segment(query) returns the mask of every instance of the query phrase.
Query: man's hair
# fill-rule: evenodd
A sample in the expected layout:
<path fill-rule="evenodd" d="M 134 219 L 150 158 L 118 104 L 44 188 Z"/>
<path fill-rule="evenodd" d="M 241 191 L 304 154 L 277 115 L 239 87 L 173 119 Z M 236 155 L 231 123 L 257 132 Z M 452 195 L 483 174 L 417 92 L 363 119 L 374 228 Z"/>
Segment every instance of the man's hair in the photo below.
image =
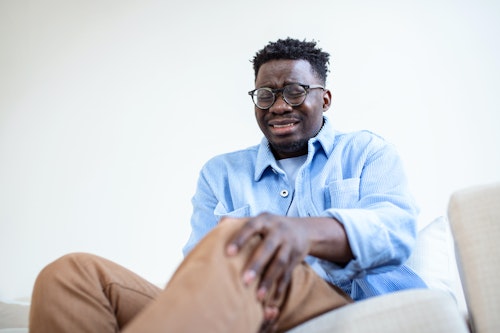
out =
<path fill-rule="evenodd" d="M 323 52 L 321 48 L 317 47 L 317 43 L 314 41 L 302 41 L 288 37 L 285 39 L 279 39 L 275 42 L 270 42 L 261 50 L 256 53 L 253 59 L 253 64 L 255 79 L 261 66 L 265 63 L 272 60 L 304 60 L 308 61 L 317 77 L 323 81 L 323 85 L 326 81 L 327 75 L 329 71 L 328 67 L 329 63 L 329 53 Z"/>

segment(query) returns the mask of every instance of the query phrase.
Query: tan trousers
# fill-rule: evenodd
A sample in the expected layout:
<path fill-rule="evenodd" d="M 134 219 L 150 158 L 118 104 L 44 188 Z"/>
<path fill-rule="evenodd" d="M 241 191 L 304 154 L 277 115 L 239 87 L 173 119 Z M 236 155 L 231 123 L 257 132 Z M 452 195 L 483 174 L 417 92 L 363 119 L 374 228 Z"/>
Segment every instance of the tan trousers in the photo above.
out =
<path fill-rule="evenodd" d="M 95 333 L 116 332 L 137 333 L 160 332 L 203 332 L 207 333 L 236 332 L 259 332 L 263 319 L 263 307 L 256 297 L 257 282 L 247 287 L 242 282 L 243 267 L 258 239 L 254 239 L 235 257 L 227 257 L 225 253 L 226 244 L 231 236 L 242 224 L 231 221 L 219 224 L 194 248 L 177 269 L 163 291 L 132 272 L 108 260 L 88 254 L 69 254 L 50 264 L 39 274 L 33 291 L 30 318 L 30 332 L 66 332 L 75 333 L 84 332 Z M 294 270 L 291 285 L 280 305 L 280 316 L 277 322 L 277 331 L 285 331 L 317 315 L 352 302 L 341 290 L 328 284 L 304 263 Z"/>

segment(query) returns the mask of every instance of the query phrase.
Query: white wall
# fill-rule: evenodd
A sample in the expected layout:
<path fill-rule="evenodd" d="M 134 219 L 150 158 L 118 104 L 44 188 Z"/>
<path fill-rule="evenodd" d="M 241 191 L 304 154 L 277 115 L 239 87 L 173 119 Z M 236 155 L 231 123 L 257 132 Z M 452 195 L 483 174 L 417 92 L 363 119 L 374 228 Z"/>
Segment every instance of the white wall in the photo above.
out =
<path fill-rule="evenodd" d="M 88 251 L 113 259 L 156 283 L 165 283 L 181 259 L 181 248 L 189 234 L 190 201 L 200 167 L 212 155 L 256 144 L 261 136 L 253 116 L 253 107 L 246 92 L 254 87 L 250 58 L 269 41 L 288 36 L 318 40 L 323 48 L 332 54 L 333 62 L 329 84 L 334 96 L 334 105 L 328 114 L 340 130 L 368 128 L 396 143 L 406 165 L 411 185 L 422 209 L 422 222 L 445 214 L 450 193 L 466 186 L 500 180 L 499 134 L 500 48 L 500 4 L 494 0 L 446 1 L 423 0 L 407 1 L 261 1 L 134 1 L 0 0 L 0 298 L 29 297 L 35 276 L 45 264 L 70 251 Z"/>

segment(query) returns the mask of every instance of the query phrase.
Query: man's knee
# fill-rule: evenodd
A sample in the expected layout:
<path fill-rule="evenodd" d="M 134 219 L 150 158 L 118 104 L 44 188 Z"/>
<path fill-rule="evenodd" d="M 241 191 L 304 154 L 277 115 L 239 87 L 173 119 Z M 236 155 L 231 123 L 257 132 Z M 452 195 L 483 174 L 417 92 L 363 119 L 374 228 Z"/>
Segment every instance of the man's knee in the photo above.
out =
<path fill-rule="evenodd" d="M 81 267 L 87 265 L 86 263 L 90 262 L 95 260 L 96 256 L 86 253 L 71 253 L 63 256 L 50 263 L 42 269 L 37 278 L 35 283 L 36 285 L 50 283 L 55 283 L 53 282 L 64 280 L 66 276 L 68 276 L 76 273 L 75 271 Z"/>

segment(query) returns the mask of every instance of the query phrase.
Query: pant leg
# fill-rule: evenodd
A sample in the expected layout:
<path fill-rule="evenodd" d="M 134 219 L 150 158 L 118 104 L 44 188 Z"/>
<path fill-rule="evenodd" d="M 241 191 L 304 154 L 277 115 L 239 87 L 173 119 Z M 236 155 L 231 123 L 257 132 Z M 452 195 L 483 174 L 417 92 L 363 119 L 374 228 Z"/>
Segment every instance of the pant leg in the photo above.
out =
<path fill-rule="evenodd" d="M 250 286 L 244 286 L 241 278 L 245 263 L 260 239 L 256 237 L 236 257 L 227 257 L 225 253 L 226 246 L 230 238 L 243 224 L 238 221 L 231 220 L 220 224 L 215 228 L 194 248 L 177 269 L 163 292 L 142 312 L 125 329 L 125 333 L 173 332 L 177 333 L 184 332 L 220 333 L 224 332 L 253 333 L 258 332 L 263 320 L 263 307 L 256 297 L 257 281 Z M 294 270 L 290 287 L 280 307 L 281 315 L 277 323 L 278 331 L 284 331 L 320 314 L 352 302 L 350 298 L 338 288 L 331 287 L 312 270 L 305 262 Z"/>
<path fill-rule="evenodd" d="M 63 257 L 50 264 L 41 271 L 35 283 L 32 298 L 30 313 L 30 333 L 80 332 L 97 333 L 118 332 L 148 304 L 159 294 L 161 290 L 127 269 L 103 258 L 88 254 L 80 253 L 75 253 Z"/>
<path fill-rule="evenodd" d="M 30 332 L 75 332 L 118 332 L 125 326 L 124 333 L 173 332 L 177 333 L 190 332 L 220 333 L 224 332 L 257 333 L 263 320 L 263 309 L 256 297 L 257 281 L 249 286 L 244 286 L 241 278 L 246 261 L 260 239 L 256 238 L 235 257 L 227 257 L 225 251 L 228 240 L 242 224 L 233 221 L 220 224 L 195 247 L 178 268 L 163 292 L 128 270 L 102 258 L 85 254 L 68 255 L 47 266 L 40 274 L 35 284 L 30 315 Z M 284 331 L 320 314 L 351 302 L 350 298 L 337 289 L 331 287 L 303 263 L 294 270 L 290 287 L 280 306 L 281 316 L 277 323 L 279 331 Z"/>

